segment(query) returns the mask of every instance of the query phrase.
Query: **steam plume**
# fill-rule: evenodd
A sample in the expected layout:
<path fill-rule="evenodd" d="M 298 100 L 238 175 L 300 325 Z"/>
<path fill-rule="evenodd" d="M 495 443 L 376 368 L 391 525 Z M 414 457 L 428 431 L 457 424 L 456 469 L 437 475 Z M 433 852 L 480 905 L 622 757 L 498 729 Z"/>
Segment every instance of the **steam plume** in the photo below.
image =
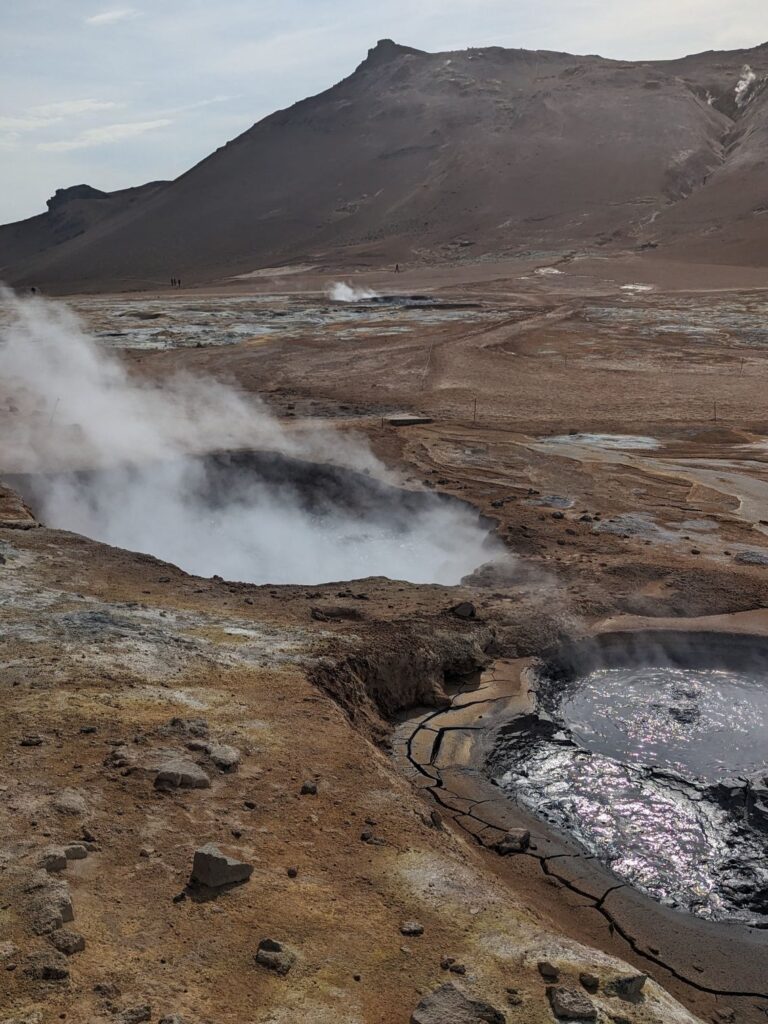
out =
<path fill-rule="evenodd" d="M 120 547 L 151 553 L 198 575 L 218 575 L 251 582 L 317 582 L 381 575 L 421 582 L 454 583 L 489 557 L 485 534 L 469 510 L 428 497 L 420 515 L 362 520 L 352 506 L 308 510 L 288 481 L 240 480 L 210 501 L 201 453 L 227 449 L 268 450 L 295 458 L 333 463 L 386 480 L 389 474 L 363 441 L 329 430 L 287 433 L 259 401 L 208 379 L 177 376 L 158 385 L 133 380 L 116 356 L 99 348 L 67 306 L 37 298 L 19 298 L 5 289 L 0 294 L 5 323 L 0 330 L 0 415 L 4 419 L 0 465 L 3 472 L 47 474 L 35 483 L 38 516 L 48 525 L 75 531 Z M 98 470 L 78 476 L 63 470 Z"/>
<path fill-rule="evenodd" d="M 371 289 L 362 287 L 354 287 L 347 283 L 343 282 L 335 282 L 328 290 L 329 297 L 334 301 L 343 302 L 355 302 L 378 297 L 378 293 Z"/>

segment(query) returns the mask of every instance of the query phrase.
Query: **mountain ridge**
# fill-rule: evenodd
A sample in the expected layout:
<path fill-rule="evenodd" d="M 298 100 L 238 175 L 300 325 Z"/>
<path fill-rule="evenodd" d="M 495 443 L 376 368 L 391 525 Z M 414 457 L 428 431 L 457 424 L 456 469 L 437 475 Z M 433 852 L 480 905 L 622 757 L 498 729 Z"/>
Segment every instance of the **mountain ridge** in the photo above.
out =
<path fill-rule="evenodd" d="M 130 203 L 117 201 L 106 215 L 92 218 L 80 233 L 43 248 L 28 244 L 26 222 L 0 228 L 0 274 L 13 282 L 76 290 L 86 287 L 134 287 L 164 282 L 172 275 L 203 282 L 304 259 L 343 265 L 441 261 L 485 255 L 512 256 L 531 251 L 662 248 L 683 258 L 768 263 L 768 222 L 759 211 L 768 200 L 759 167 L 768 156 L 768 44 L 735 51 L 709 51 L 669 61 L 618 61 L 597 56 L 493 47 L 430 53 L 383 39 L 350 74 L 327 90 L 271 113 L 168 184 L 141 186 Z"/>

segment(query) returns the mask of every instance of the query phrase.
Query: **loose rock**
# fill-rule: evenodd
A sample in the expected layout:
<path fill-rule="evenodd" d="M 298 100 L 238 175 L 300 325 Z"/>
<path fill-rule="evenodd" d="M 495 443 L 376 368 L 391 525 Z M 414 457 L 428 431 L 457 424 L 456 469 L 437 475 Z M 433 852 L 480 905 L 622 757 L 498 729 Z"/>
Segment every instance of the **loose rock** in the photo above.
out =
<path fill-rule="evenodd" d="M 519 828 L 508 831 L 500 841 L 496 844 L 495 848 L 498 853 L 504 856 L 523 852 L 529 848 L 531 836 L 530 831 L 526 829 Z"/>
<path fill-rule="evenodd" d="M 597 991 L 599 987 L 599 978 L 595 975 L 588 972 L 582 972 L 579 976 L 579 980 L 582 986 L 588 991 L 593 993 Z"/>
<path fill-rule="evenodd" d="M 597 1009 L 587 997 L 579 990 L 556 986 L 548 986 L 547 992 L 554 1015 L 559 1019 L 593 1021 L 597 1019 Z"/>
<path fill-rule="evenodd" d="M 278 941 L 267 938 L 260 941 L 255 958 L 256 963 L 282 976 L 286 976 L 296 961 L 296 955 Z"/>
<path fill-rule="evenodd" d="M 425 928 L 420 922 L 413 920 L 405 922 L 401 925 L 400 929 L 401 935 L 412 937 L 417 937 L 423 935 Z"/>
<path fill-rule="evenodd" d="M 559 969 L 549 961 L 541 961 L 543 962 L 538 962 L 537 967 L 542 978 L 551 982 L 559 981 L 560 973 Z"/>
<path fill-rule="evenodd" d="M 57 950 L 65 955 L 70 956 L 85 949 L 85 938 L 79 933 L 62 928 L 52 933 L 50 937 L 52 943 Z"/>
<path fill-rule="evenodd" d="M 116 1015 L 115 1019 L 118 1024 L 141 1024 L 151 1019 L 151 1007 L 147 1004 L 137 1006 L 125 1009 Z"/>
<path fill-rule="evenodd" d="M 23 970 L 26 975 L 36 980 L 61 982 L 69 979 L 69 969 L 66 964 L 65 958 L 57 953 L 45 951 L 31 954 Z"/>
<path fill-rule="evenodd" d="M 209 843 L 195 851 L 192 872 L 192 881 L 200 883 L 210 888 L 218 888 L 224 886 L 243 882 L 249 879 L 253 870 L 253 866 L 224 855 L 214 844 Z"/>
<path fill-rule="evenodd" d="M 448 982 L 423 998 L 412 1013 L 411 1024 L 507 1024 L 505 1015 L 488 1003 L 468 997 L 452 983 Z"/>
<path fill-rule="evenodd" d="M 641 996 L 644 987 L 648 976 L 641 974 L 634 975 L 626 975 L 615 978 L 605 985 L 605 990 L 608 995 L 616 996 L 627 1001 L 633 1002 L 638 1000 Z"/>
<path fill-rule="evenodd" d="M 52 879 L 46 872 L 42 871 L 35 874 L 26 888 L 26 910 L 33 932 L 39 935 L 47 934 L 74 920 L 74 912 L 68 885 L 62 880 Z"/>
<path fill-rule="evenodd" d="M 67 868 L 67 857 L 64 848 L 56 846 L 49 846 L 42 851 L 39 861 L 39 866 L 48 872 L 58 872 Z"/>
<path fill-rule="evenodd" d="M 64 789 L 53 798 L 52 805 L 54 809 L 61 814 L 75 816 L 85 816 L 88 812 L 87 804 L 83 796 L 77 791 L 73 789 Z"/>
<path fill-rule="evenodd" d="M 182 758 L 178 758 L 167 762 L 158 770 L 154 783 L 155 788 L 162 789 L 185 788 L 210 788 L 210 779 L 203 769 L 193 762 Z"/>
<path fill-rule="evenodd" d="M 301 787 L 300 794 L 303 795 L 317 795 L 318 790 L 317 783 L 313 781 L 309 780 L 304 782 Z"/>
<path fill-rule="evenodd" d="M 476 607 L 470 602 L 461 602 L 450 609 L 453 615 L 463 620 L 468 620 L 476 618 Z"/>
<path fill-rule="evenodd" d="M 208 745 L 208 754 L 214 764 L 223 772 L 230 772 L 236 769 L 241 759 L 240 751 L 230 745 L 213 743 Z"/>

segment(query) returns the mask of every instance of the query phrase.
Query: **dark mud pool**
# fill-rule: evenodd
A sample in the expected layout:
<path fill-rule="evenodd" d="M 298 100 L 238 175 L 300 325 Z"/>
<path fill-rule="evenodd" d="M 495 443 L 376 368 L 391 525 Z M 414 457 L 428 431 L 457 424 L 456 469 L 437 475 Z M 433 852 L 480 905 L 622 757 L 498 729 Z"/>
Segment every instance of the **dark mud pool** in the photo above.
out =
<path fill-rule="evenodd" d="M 719 650 L 708 665 L 708 642 L 680 657 L 669 657 L 669 651 L 647 652 L 640 664 L 613 657 L 611 650 L 591 654 L 586 664 L 545 668 L 537 680 L 537 713 L 514 720 L 503 728 L 491 762 L 492 775 L 515 800 L 560 831 L 568 833 L 623 880 L 665 904 L 715 920 L 741 920 L 768 927 L 768 673 L 742 642 L 735 651 Z"/>

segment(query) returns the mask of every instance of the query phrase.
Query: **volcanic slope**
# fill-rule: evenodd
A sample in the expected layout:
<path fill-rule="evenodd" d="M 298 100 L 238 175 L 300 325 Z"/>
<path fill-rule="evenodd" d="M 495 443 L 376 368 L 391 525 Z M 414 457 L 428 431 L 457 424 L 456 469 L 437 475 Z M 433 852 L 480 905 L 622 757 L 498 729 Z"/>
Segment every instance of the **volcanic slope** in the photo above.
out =
<path fill-rule="evenodd" d="M 707 53 L 667 62 L 625 62 L 551 52 L 491 48 L 429 54 L 384 39 L 349 77 L 325 92 L 269 116 L 161 190 L 89 227 L 79 236 L 32 256 L 20 240 L 16 256 L 6 256 L 6 279 L 69 291 L 85 287 L 137 287 L 162 283 L 174 274 L 193 284 L 298 260 L 352 267 L 390 261 L 432 261 L 467 255 L 565 252 L 599 246 L 609 251 L 672 246 L 716 263 L 718 244 L 729 262 L 766 262 L 768 228 L 759 169 L 768 149 L 768 44 L 741 51 Z"/>

